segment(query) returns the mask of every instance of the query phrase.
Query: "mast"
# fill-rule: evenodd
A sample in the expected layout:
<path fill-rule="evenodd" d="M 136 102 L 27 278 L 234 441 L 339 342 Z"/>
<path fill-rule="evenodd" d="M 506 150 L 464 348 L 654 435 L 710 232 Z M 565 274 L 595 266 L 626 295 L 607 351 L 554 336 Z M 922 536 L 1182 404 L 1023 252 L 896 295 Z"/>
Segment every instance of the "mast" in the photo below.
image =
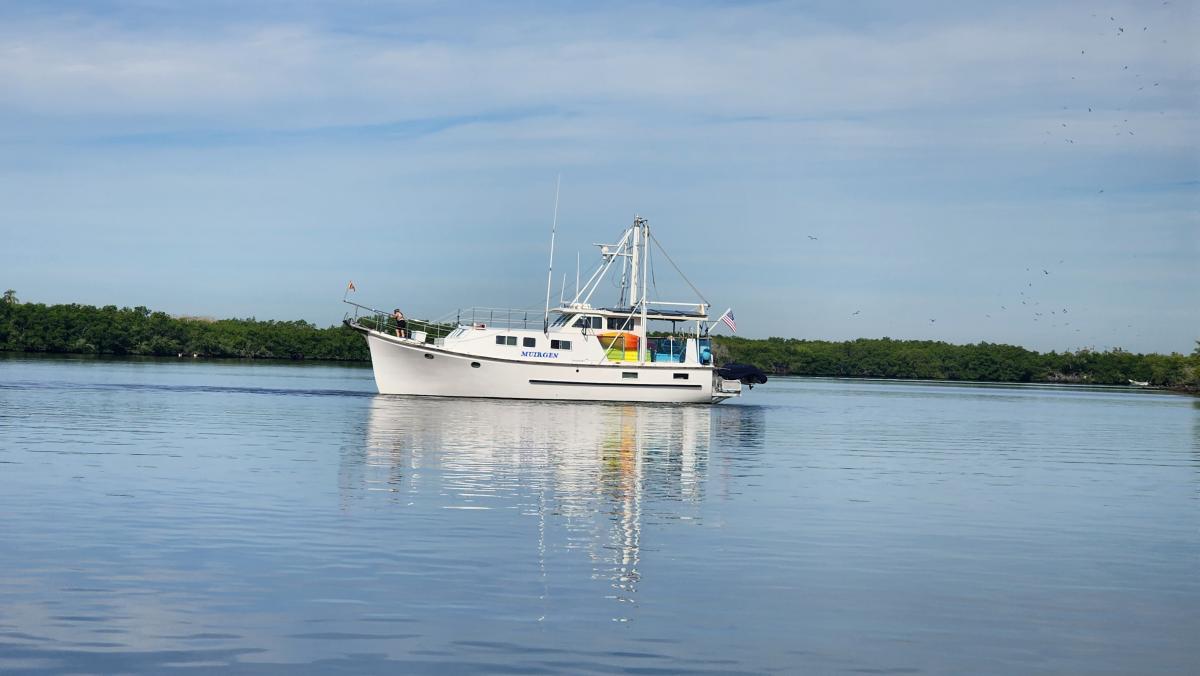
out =
<path fill-rule="evenodd" d="M 639 219 L 642 229 L 641 234 L 644 240 L 642 248 L 643 255 L 646 259 L 641 266 L 643 278 L 641 284 L 642 295 L 640 300 L 641 308 L 641 324 L 639 332 L 638 362 L 645 362 L 647 329 L 648 299 L 648 286 L 647 279 L 649 267 L 648 263 L 649 255 L 649 233 L 648 222 L 644 219 Z"/>
<path fill-rule="evenodd" d="M 640 252 L 642 236 L 641 231 L 642 218 L 635 216 L 635 220 L 633 226 L 632 253 L 630 273 L 630 287 L 629 302 L 631 306 L 636 307 L 639 297 L 639 286 L 638 281 L 640 261 Z"/>
<path fill-rule="evenodd" d="M 556 180 L 556 191 L 550 248 L 549 263 L 545 304 L 544 323 L 543 329 L 544 333 L 548 335 L 549 321 L 549 309 L 552 278 L 557 216 L 559 201 L 559 191 L 561 180 L 561 174 L 559 174 Z"/>

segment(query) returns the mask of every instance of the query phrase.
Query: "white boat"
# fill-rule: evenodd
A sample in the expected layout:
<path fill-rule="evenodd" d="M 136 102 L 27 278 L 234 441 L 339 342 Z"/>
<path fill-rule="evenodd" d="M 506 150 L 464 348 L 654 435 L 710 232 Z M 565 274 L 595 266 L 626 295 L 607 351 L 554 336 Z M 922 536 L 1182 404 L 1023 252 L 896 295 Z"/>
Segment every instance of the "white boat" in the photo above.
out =
<path fill-rule="evenodd" d="M 345 300 L 356 309 L 345 324 L 365 336 L 370 350 L 376 384 L 380 394 L 567 400 L 684 403 L 717 403 L 741 394 L 744 386 L 767 381 L 759 369 L 734 364 L 719 369 L 712 361 L 708 302 L 666 302 L 648 298 L 650 244 L 660 249 L 644 218 L 636 218 L 617 243 L 600 245 L 601 260 L 594 272 L 571 301 L 543 310 L 462 309 L 442 321 L 408 323 L 425 328 L 399 337 L 385 312 Z M 602 283 L 619 278 L 619 302 L 609 307 L 592 306 L 591 299 Z"/>

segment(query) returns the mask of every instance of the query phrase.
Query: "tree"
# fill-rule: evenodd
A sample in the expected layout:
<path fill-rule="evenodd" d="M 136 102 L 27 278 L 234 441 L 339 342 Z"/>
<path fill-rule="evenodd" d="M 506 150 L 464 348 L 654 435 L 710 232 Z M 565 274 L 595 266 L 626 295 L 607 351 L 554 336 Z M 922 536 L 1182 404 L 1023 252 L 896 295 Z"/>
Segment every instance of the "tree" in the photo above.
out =
<path fill-rule="evenodd" d="M 11 289 L 7 289 L 3 294 L 2 298 L 2 302 L 7 305 L 13 305 L 19 303 L 15 290 Z"/>

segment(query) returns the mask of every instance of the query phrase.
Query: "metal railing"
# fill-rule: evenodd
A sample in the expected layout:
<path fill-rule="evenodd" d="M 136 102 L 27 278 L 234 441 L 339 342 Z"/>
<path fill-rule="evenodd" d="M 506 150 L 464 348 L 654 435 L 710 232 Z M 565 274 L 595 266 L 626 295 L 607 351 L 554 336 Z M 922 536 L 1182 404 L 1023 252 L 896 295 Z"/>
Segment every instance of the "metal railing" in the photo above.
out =
<path fill-rule="evenodd" d="M 530 329 L 541 329 L 544 317 L 544 309 L 538 309 L 471 307 L 473 308 L 461 308 L 435 321 L 441 324 L 451 324 L 458 326 L 485 328 L 489 327 L 511 329 L 519 328 Z"/>
<path fill-rule="evenodd" d="M 353 311 L 345 313 L 344 320 L 353 324 L 388 334 L 396 329 L 396 323 L 392 317 L 392 313 L 356 303 L 345 299 L 343 302 L 353 307 Z M 411 338 L 414 331 L 424 332 L 428 342 L 435 342 L 455 330 L 457 326 L 438 321 L 429 321 L 406 318 L 408 334 Z"/>
<path fill-rule="evenodd" d="M 406 318 L 409 331 L 425 331 L 428 336 L 436 338 L 444 337 L 459 327 L 494 328 L 513 329 L 517 328 L 541 329 L 544 316 L 544 309 L 507 308 L 471 307 L 458 309 L 434 320 L 422 320 Z M 354 309 L 346 314 L 344 319 L 355 324 L 383 332 L 395 330 L 395 322 L 390 312 L 346 300 L 342 301 Z"/>

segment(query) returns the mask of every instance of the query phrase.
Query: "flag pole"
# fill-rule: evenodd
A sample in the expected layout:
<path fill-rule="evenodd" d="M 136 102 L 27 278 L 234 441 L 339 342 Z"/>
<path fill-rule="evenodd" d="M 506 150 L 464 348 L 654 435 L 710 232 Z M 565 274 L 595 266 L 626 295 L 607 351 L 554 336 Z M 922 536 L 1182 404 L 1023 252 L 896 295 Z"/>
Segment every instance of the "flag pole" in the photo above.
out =
<path fill-rule="evenodd" d="M 731 306 L 715 320 L 709 324 L 706 332 L 711 333 L 712 328 L 722 321 L 726 315 L 728 315 L 732 310 Z"/>

